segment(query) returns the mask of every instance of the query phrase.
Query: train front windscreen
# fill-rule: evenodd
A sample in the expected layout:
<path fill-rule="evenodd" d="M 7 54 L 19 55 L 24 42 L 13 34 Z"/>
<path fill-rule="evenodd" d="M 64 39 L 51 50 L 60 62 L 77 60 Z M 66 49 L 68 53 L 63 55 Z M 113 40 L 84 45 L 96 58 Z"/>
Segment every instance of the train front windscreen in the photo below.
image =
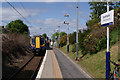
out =
<path fill-rule="evenodd" d="M 41 38 L 40 41 L 40 45 L 43 45 L 44 43 L 44 38 Z"/>
<path fill-rule="evenodd" d="M 32 44 L 35 45 L 35 38 L 32 38 Z"/>

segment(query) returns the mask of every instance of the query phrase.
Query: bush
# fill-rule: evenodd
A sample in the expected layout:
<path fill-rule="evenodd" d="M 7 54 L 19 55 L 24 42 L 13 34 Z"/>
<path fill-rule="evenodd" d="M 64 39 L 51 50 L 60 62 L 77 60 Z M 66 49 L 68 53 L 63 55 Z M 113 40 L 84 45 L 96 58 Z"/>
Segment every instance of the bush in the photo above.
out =
<path fill-rule="evenodd" d="M 84 44 L 84 41 L 88 41 L 88 39 L 86 39 L 86 37 L 88 34 L 89 33 L 92 31 L 89 29 L 88 30 L 84 30 L 83 33 L 79 33 L 79 49 L 81 49 L 82 54 L 86 54 L 87 52 L 86 48 L 84 47 L 86 46 L 88 46 Z"/>
<path fill-rule="evenodd" d="M 103 38 L 100 40 L 99 41 L 96 48 L 97 50 L 98 51 L 99 51 L 106 48 L 107 46 L 107 38 L 105 38 L 107 37 Z"/>
<path fill-rule="evenodd" d="M 89 20 L 86 24 L 88 30 L 84 30 L 82 34 L 81 32 L 79 35 L 79 48 L 80 48 L 83 55 L 88 53 L 93 54 L 94 54 L 101 50 L 106 48 L 107 44 L 107 38 L 106 40 L 107 36 L 106 38 L 107 34 L 106 36 L 107 32 L 107 27 L 101 27 L 101 23 L 97 23 L 99 22 L 95 20 Z M 120 27 L 118 19 L 115 18 L 115 20 L 114 25 L 110 25 L 109 28 L 110 26 L 110 32 L 109 30 L 110 34 L 110 46 L 116 43 L 119 37 L 118 37 L 120 33 L 119 34 L 120 30 Z M 117 28 L 119 29 L 116 29 Z"/>
<path fill-rule="evenodd" d="M 118 38 L 120 30 L 120 25 L 118 26 L 116 27 L 118 28 L 114 28 L 116 29 L 112 31 L 110 35 L 110 46 L 114 45 L 118 40 L 119 36 Z"/>
<path fill-rule="evenodd" d="M 66 46 L 67 40 L 67 35 L 66 34 L 60 38 L 60 45 L 62 48 L 65 44 Z"/>
<path fill-rule="evenodd" d="M 72 48 L 72 52 L 76 52 L 76 44 L 73 44 Z"/>
<path fill-rule="evenodd" d="M 76 32 L 72 32 L 74 33 L 70 34 L 69 38 L 70 37 L 69 41 L 70 39 L 70 44 L 74 44 L 76 41 Z"/>
<path fill-rule="evenodd" d="M 110 34 L 110 40 L 109 38 L 110 42 L 110 46 L 114 45 L 118 40 L 118 33 L 120 30 L 119 31 L 119 26 L 117 27 L 113 30 L 112 31 Z M 99 40 L 96 48 L 97 50 L 98 51 L 99 51 L 106 48 L 107 46 L 107 37 L 105 35 L 105 37 Z"/>

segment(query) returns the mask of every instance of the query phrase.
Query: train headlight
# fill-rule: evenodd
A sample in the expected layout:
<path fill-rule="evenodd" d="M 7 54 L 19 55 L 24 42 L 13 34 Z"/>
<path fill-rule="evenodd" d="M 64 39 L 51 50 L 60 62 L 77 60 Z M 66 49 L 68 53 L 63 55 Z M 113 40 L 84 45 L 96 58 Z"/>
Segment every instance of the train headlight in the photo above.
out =
<path fill-rule="evenodd" d="M 40 46 L 43 47 L 46 45 L 44 44 L 42 45 Z"/>
<path fill-rule="evenodd" d="M 35 47 L 35 45 L 32 46 Z"/>

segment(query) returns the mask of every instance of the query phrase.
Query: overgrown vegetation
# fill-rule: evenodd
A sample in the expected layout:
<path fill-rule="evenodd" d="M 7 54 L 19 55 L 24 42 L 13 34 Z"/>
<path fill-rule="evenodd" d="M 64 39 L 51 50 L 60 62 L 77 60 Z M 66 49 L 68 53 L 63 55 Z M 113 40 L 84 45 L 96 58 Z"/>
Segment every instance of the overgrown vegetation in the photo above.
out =
<path fill-rule="evenodd" d="M 106 47 L 107 37 L 106 39 L 107 35 L 107 27 L 101 27 L 100 18 L 101 18 L 101 14 L 105 13 L 107 10 L 106 5 L 107 7 L 107 3 L 105 2 L 89 2 L 88 4 L 90 5 L 91 13 L 90 17 L 91 19 L 87 22 L 86 23 L 87 29 L 82 32 L 81 31 L 80 29 L 78 35 L 79 39 L 78 37 L 79 41 L 78 39 L 79 45 L 79 49 L 83 55 L 82 57 L 87 54 L 95 54 L 100 51 L 106 48 L 107 46 Z M 120 20 L 120 15 L 118 15 L 118 13 L 120 14 L 120 1 L 118 2 L 109 2 L 109 6 L 110 10 L 114 9 L 114 25 L 110 25 L 109 28 L 110 26 L 110 46 L 114 45 L 118 40 L 118 33 L 120 30 L 120 22 L 119 24 Z M 74 32 L 69 34 L 70 45 L 72 45 L 75 47 L 71 49 L 73 50 L 71 51 L 75 52 L 76 48 L 75 50 L 76 38 L 76 32 Z M 63 35 L 65 36 L 61 36 L 61 41 L 60 39 L 61 47 L 65 45 L 66 45 L 67 41 L 66 38 L 67 40 L 67 35 Z M 54 35 L 53 33 L 54 39 L 56 35 L 57 40 L 58 38 L 59 33 L 56 32 Z"/>
<path fill-rule="evenodd" d="M 79 47 L 78 56 L 80 57 L 80 61 L 77 63 L 79 64 L 83 67 L 89 72 L 96 78 L 105 78 L 105 64 L 106 56 L 105 56 L 107 44 L 107 27 L 101 27 L 100 20 L 100 15 L 105 12 L 106 12 L 106 3 L 101 3 L 91 2 L 89 3 L 91 7 L 90 9 L 92 10 L 90 18 L 92 19 L 86 23 L 87 29 L 82 31 L 84 32 L 79 31 Z M 115 10 L 114 16 L 115 15 L 114 21 L 114 25 L 109 26 L 110 28 L 110 50 L 111 54 L 110 54 L 112 62 L 113 61 L 118 62 L 118 56 L 120 56 L 120 54 L 118 50 L 120 41 L 119 35 L 120 37 L 120 15 L 118 15 L 118 13 L 120 14 L 120 2 L 116 2 L 114 3 L 110 3 L 110 10 L 113 9 Z M 73 44 L 70 45 L 70 51 L 73 51 L 68 54 L 68 56 L 75 60 L 76 54 L 76 50 L 75 46 L 76 46 L 75 40 L 73 40 Z M 63 46 L 61 49 L 62 51 L 66 53 L 66 46 Z M 75 33 L 76 32 L 72 33 L 69 35 L 74 35 L 75 38 Z M 111 65 L 111 70 L 113 70 L 113 65 Z"/>
<path fill-rule="evenodd" d="M 2 35 L 1 33 L 2 37 L 2 51 L 3 61 L 3 65 L 10 63 L 11 64 L 13 63 L 15 59 L 19 59 L 21 57 L 19 56 L 24 56 L 28 54 L 26 53 L 31 53 L 30 49 L 29 38 L 30 38 L 29 35 L 29 30 L 27 25 L 22 22 L 24 21 L 20 20 L 14 20 L 16 21 L 11 21 L 11 22 L 7 24 L 5 28 L 2 28 Z"/>
<path fill-rule="evenodd" d="M 104 49 L 98 52 L 98 53 L 93 55 L 87 54 L 83 57 L 79 59 L 81 60 L 76 64 L 78 64 L 84 68 L 86 70 L 92 75 L 94 76 L 92 77 L 99 78 L 105 78 L 105 67 L 106 63 L 105 65 L 106 58 L 106 54 L 104 53 L 106 53 L 106 49 Z M 117 62 L 118 58 L 118 48 L 119 50 L 118 41 L 117 43 L 112 46 L 111 46 L 110 50 L 111 54 L 110 52 L 111 58 L 111 60 Z M 77 52 L 69 52 L 71 53 L 67 54 L 73 61 L 75 61 L 76 53 Z M 68 47 L 64 46 L 61 48 L 59 49 L 65 53 L 67 53 L 66 48 Z M 79 53 L 78 56 L 83 56 L 83 53 L 82 55 L 81 50 L 79 50 L 78 53 Z M 70 45 L 70 51 L 72 51 L 72 49 L 74 46 L 75 45 Z M 114 66 L 112 65 L 111 65 L 111 69 L 112 71 Z"/>
<path fill-rule="evenodd" d="M 60 35 L 60 45 L 62 48 L 65 44 L 66 45 L 67 40 L 66 42 L 67 38 L 67 34 L 64 32 L 59 32 L 61 33 L 55 32 L 52 36 L 52 41 L 56 41 L 58 45 L 59 41 L 59 33 Z"/>
<path fill-rule="evenodd" d="M 10 34 L 3 34 L 2 37 L 2 54 L 3 58 L 2 56 L 3 60 L 3 65 L 6 64 L 10 63 L 11 65 L 15 59 L 19 59 L 21 57 L 19 56 L 24 56 L 30 53 L 31 53 L 29 43 L 29 37 L 21 34 L 11 33 L 13 34 L 8 33 Z"/>
<path fill-rule="evenodd" d="M 107 42 L 106 44 L 107 40 L 106 38 L 107 34 L 106 35 L 107 31 L 106 33 L 107 28 L 106 30 L 107 27 L 101 27 L 101 24 L 99 23 L 97 23 L 95 24 L 91 27 L 86 30 L 83 31 L 83 33 L 79 33 L 79 50 L 81 50 L 82 54 L 85 55 L 89 53 L 92 54 L 94 54 L 106 48 Z M 118 27 L 120 27 L 117 13 L 120 13 L 119 10 L 120 12 L 120 7 L 119 9 L 115 11 L 115 18 L 116 16 L 115 20 L 114 25 L 109 26 L 110 28 L 110 46 L 114 45 L 118 40 L 118 32 L 120 32 L 120 28 Z"/>
<path fill-rule="evenodd" d="M 71 44 L 77 43 L 76 42 L 76 32 L 72 32 L 74 33 L 70 33 L 70 39 L 69 37 L 70 43 Z"/>
<path fill-rule="evenodd" d="M 89 22 L 86 23 L 86 26 L 90 29 L 94 24 L 95 26 L 95 24 L 100 22 L 100 20 L 101 16 L 100 18 L 101 14 L 102 14 L 106 12 L 107 12 L 107 7 L 106 9 L 107 3 L 105 2 L 93 2 L 95 1 L 87 3 L 90 5 L 91 13 L 91 15 L 89 17 L 92 19 L 87 21 Z M 120 6 L 120 2 L 109 2 L 109 10 L 113 10 L 111 9 L 117 10 Z"/>
<path fill-rule="evenodd" d="M 95 54 L 100 51 L 106 48 L 107 46 L 106 47 L 107 43 L 106 44 L 107 40 L 107 27 L 101 27 L 101 24 L 97 22 L 95 22 L 96 23 L 90 21 L 90 26 L 89 24 L 87 25 L 88 29 L 84 30 L 83 31 L 82 33 L 79 29 L 78 38 L 79 36 L 78 40 L 79 39 L 78 43 L 79 41 L 79 50 L 81 50 L 81 52 L 83 55 L 82 57 L 87 54 L 89 53 L 90 54 Z M 115 8 L 115 14 L 114 14 L 115 16 L 114 21 L 115 19 L 114 24 L 114 25 L 109 26 L 110 28 L 110 46 L 114 45 L 118 40 L 118 32 L 120 31 L 119 16 L 116 14 L 120 13 L 120 8 L 116 7 L 118 8 Z M 75 46 L 76 40 L 76 32 L 74 32 L 70 34 L 69 35 L 70 42 L 69 43 L 74 46 L 74 48 L 72 48 L 73 53 L 74 52 L 76 51 Z M 61 42 L 61 47 L 65 45 L 66 45 L 67 41 L 66 43 L 67 35 L 66 35 L 62 37 L 61 36 L 60 44 Z M 99 7 L 98 5 L 102 4 L 106 5 L 106 3 L 90 3 L 89 2 L 90 6 L 94 6 L 95 5 Z M 112 10 L 115 6 L 116 3 L 110 3 L 111 7 Z M 94 21 L 95 17 L 93 16 L 91 16 L 91 19 Z M 100 11 L 96 12 L 99 13 L 99 12 Z M 98 18 L 97 16 L 96 20 Z M 113 5 L 114 7 L 112 7 Z M 92 10 L 94 10 L 93 8 Z M 93 14 L 92 12 L 91 14 Z M 94 25 L 91 25 L 92 24 Z"/>
<path fill-rule="evenodd" d="M 62 48 L 65 44 L 66 46 L 67 40 L 67 35 L 66 34 L 62 36 L 61 36 L 60 41 L 60 45 Z"/>

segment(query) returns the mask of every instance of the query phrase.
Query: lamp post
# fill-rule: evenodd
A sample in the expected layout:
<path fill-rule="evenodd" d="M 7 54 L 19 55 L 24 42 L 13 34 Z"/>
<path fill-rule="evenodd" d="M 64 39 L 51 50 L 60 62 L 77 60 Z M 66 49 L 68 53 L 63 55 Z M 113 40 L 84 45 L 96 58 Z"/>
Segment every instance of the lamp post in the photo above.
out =
<path fill-rule="evenodd" d="M 59 35 L 57 36 L 55 36 L 57 39 L 57 43 L 58 41 L 57 45 L 59 49 Z M 58 33 L 59 34 L 59 30 L 60 29 L 56 29 L 56 30 Z"/>
<path fill-rule="evenodd" d="M 76 35 L 76 60 L 78 60 L 78 0 L 77 1 L 77 8 L 76 6 L 77 10 L 77 22 Z"/>
<path fill-rule="evenodd" d="M 60 47 L 60 26 L 58 26 L 59 30 L 59 49 Z"/>
<path fill-rule="evenodd" d="M 64 24 L 67 24 L 68 25 L 67 30 L 67 53 L 69 53 L 69 22 L 66 23 L 64 20 Z M 69 18 L 69 15 L 67 14 L 63 16 Z"/>

